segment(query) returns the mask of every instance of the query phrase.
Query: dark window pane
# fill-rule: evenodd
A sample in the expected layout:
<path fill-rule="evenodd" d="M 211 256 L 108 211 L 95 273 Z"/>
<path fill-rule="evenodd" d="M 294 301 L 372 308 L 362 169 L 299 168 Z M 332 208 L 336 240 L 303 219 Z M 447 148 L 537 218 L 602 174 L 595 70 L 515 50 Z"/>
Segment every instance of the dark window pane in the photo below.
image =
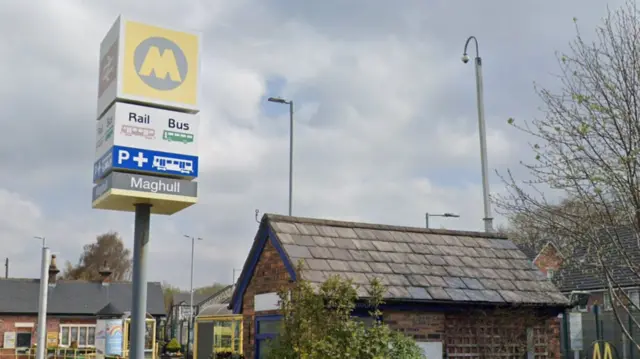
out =
<path fill-rule="evenodd" d="M 31 345 L 31 333 L 17 333 L 16 336 L 16 346 L 17 348 L 21 348 L 30 347 Z"/>
<path fill-rule="evenodd" d="M 281 322 L 280 320 L 264 320 L 258 322 L 258 334 L 277 334 L 280 332 Z"/>
<path fill-rule="evenodd" d="M 96 345 L 95 344 L 95 327 L 89 327 L 88 330 L 87 345 L 92 346 Z"/>

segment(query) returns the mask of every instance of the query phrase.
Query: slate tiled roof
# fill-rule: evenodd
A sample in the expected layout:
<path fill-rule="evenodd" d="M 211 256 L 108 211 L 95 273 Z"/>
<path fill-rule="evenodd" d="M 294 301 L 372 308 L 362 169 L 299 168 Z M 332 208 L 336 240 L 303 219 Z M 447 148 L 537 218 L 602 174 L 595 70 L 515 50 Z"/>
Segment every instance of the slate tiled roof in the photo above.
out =
<path fill-rule="evenodd" d="M 198 302 L 198 306 L 206 306 L 213 303 L 219 304 L 220 303 L 228 304 L 230 302 L 234 289 L 234 285 L 228 285 L 215 293 Z"/>
<path fill-rule="evenodd" d="M 351 279 L 360 286 L 359 295 L 365 296 L 370 279 L 378 277 L 387 288 L 386 298 L 391 299 L 418 301 L 437 301 L 563 305 L 569 302 L 558 290 L 510 240 L 483 233 L 392 226 L 303 218 L 266 214 L 263 220 L 268 222 L 291 262 L 296 263 L 300 260 L 305 264 L 301 277 L 314 283 L 321 283 L 330 275 L 336 274 Z"/>
<path fill-rule="evenodd" d="M 222 303 L 217 303 L 215 304 L 211 304 L 207 306 L 203 309 L 201 311 L 196 317 L 216 316 L 231 315 L 234 313 L 229 308 L 228 304 Z"/>
<path fill-rule="evenodd" d="M 48 296 L 47 313 L 52 314 L 85 315 L 92 316 L 110 303 L 121 311 L 131 311 L 132 297 L 132 284 L 128 282 L 112 282 L 105 286 L 100 282 L 58 280 L 55 286 L 50 286 L 48 290 Z M 38 310 L 39 287 L 40 279 L 0 279 L 0 314 L 37 314 Z M 148 282 L 147 293 L 147 312 L 154 316 L 165 316 L 164 299 L 161 284 L 156 282 Z"/>
<path fill-rule="evenodd" d="M 598 232 L 599 240 L 598 251 L 602 254 L 596 254 L 594 242 L 586 241 L 578 243 L 572 243 L 571 255 L 555 276 L 554 281 L 563 292 L 569 292 L 573 290 L 587 290 L 600 289 L 608 287 L 604 271 L 597 263 L 599 263 L 598 257 L 602 256 L 603 261 L 611 265 L 612 279 L 617 286 L 626 287 L 640 286 L 640 242 L 632 227 L 621 227 L 616 230 L 603 229 Z M 630 261 L 635 268 L 630 267 L 625 264 L 623 253 L 629 257 Z"/>

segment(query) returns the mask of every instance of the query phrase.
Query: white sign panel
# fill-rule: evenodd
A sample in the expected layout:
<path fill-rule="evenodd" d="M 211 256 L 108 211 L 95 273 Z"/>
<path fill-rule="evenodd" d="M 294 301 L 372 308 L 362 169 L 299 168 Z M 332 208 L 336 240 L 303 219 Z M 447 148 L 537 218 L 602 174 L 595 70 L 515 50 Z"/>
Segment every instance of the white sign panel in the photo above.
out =
<path fill-rule="evenodd" d="M 102 319 L 98 319 L 96 322 L 95 336 L 95 340 L 96 358 L 99 359 L 103 359 L 105 355 L 106 345 L 106 320 Z"/>
<path fill-rule="evenodd" d="M 259 311 L 277 310 L 280 309 L 280 298 L 277 292 L 271 292 L 273 293 L 258 294 L 254 296 L 254 311 L 258 312 Z"/>
<path fill-rule="evenodd" d="M 8 349 L 14 349 L 16 344 L 16 332 L 5 332 L 4 335 L 3 348 Z"/>
<path fill-rule="evenodd" d="M 575 351 L 579 351 L 583 350 L 583 341 L 582 318 L 582 313 L 571 312 L 569 316 L 569 323 L 570 343 L 571 349 Z"/>
<path fill-rule="evenodd" d="M 96 160 L 103 156 L 112 146 L 118 146 L 158 151 L 193 156 L 198 156 L 199 120 L 199 114 L 191 114 L 135 105 L 124 103 L 116 103 L 98 120 L 96 130 Z"/>
<path fill-rule="evenodd" d="M 172 176 L 191 179 L 197 177 L 198 158 L 199 114 L 190 114 L 123 103 L 115 103 L 96 123 L 96 147 L 94 167 L 94 183 L 103 178 L 114 169 Z"/>

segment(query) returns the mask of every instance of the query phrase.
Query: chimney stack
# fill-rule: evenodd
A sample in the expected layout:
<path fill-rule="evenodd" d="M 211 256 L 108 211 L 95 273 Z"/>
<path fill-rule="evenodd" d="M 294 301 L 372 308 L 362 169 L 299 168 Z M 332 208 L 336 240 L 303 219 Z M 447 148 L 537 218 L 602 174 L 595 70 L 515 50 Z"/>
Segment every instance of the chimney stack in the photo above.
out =
<path fill-rule="evenodd" d="M 60 272 L 56 264 L 56 255 L 54 254 L 52 255 L 51 256 L 51 261 L 48 272 L 49 276 L 49 284 L 55 284 L 57 280 L 57 274 Z"/>
<path fill-rule="evenodd" d="M 104 263 L 102 267 L 99 271 L 99 273 L 101 276 L 101 281 L 103 285 L 108 285 L 108 284 L 110 280 L 110 276 L 112 273 L 107 264 L 107 261 L 104 261 Z"/>

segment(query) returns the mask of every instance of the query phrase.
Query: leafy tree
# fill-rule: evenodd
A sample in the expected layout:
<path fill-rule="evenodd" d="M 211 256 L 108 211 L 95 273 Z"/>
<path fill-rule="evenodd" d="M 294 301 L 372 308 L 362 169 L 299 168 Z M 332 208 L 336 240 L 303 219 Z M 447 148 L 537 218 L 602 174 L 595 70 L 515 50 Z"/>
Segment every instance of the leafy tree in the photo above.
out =
<path fill-rule="evenodd" d="M 421 350 L 412 339 L 390 329 L 387 325 L 375 319 L 383 316 L 379 308 L 385 290 L 378 281 L 372 281 L 369 302 L 370 313 L 375 322 L 370 326 L 351 316 L 358 296 L 356 289 L 350 280 L 343 280 L 338 276 L 333 276 L 317 287 L 304 280 L 298 281 L 290 292 L 281 291 L 280 294 L 283 317 L 282 329 L 278 338 L 272 342 L 267 355 L 268 359 L 324 359 L 347 358 L 370 359 L 413 359 L 424 358 Z"/>
<path fill-rule="evenodd" d="M 568 52 L 559 55 L 560 87 L 557 91 L 541 88 L 536 89 L 543 102 L 544 118 L 521 123 L 511 118 L 509 123 L 535 139 L 531 145 L 533 160 L 522 163 L 532 178 L 526 182 L 517 182 L 510 172 L 504 178 L 510 194 L 497 198 L 498 207 L 513 219 L 524 219 L 542 231 L 559 237 L 569 254 L 564 265 L 573 265 L 603 280 L 606 284 L 613 303 L 619 310 L 614 311 L 619 322 L 626 321 L 630 305 L 627 296 L 620 291 L 614 272 L 629 273 L 630 277 L 640 278 L 640 263 L 630 258 L 631 251 L 620 237 L 620 229 L 631 229 L 638 239 L 640 231 L 640 44 L 637 37 L 640 32 L 640 13 L 635 2 L 630 0 L 622 8 L 608 12 L 601 25 L 597 27 L 595 41 L 585 41 L 576 24 L 577 35 Z M 584 249 L 578 257 L 571 247 Z M 620 327 L 632 341 L 625 327 Z M 626 314 L 621 321 L 619 311 Z"/>
<path fill-rule="evenodd" d="M 99 272 L 106 265 L 112 271 L 111 280 L 130 280 L 132 265 L 131 251 L 125 247 L 121 237 L 115 232 L 109 232 L 98 236 L 95 243 L 84 245 L 83 251 L 77 264 L 73 265 L 67 261 L 63 273 L 63 278 L 70 279 L 97 280 L 101 278 Z"/>
<path fill-rule="evenodd" d="M 194 292 L 198 294 L 205 294 L 212 295 L 218 292 L 227 286 L 226 284 L 216 283 L 213 284 L 209 286 L 200 287 L 196 289 L 194 289 Z"/>
<path fill-rule="evenodd" d="M 180 288 L 176 287 L 165 281 L 163 281 L 162 285 L 164 300 L 165 308 L 168 312 L 169 308 L 173 295 L 181 292 Z"/>

